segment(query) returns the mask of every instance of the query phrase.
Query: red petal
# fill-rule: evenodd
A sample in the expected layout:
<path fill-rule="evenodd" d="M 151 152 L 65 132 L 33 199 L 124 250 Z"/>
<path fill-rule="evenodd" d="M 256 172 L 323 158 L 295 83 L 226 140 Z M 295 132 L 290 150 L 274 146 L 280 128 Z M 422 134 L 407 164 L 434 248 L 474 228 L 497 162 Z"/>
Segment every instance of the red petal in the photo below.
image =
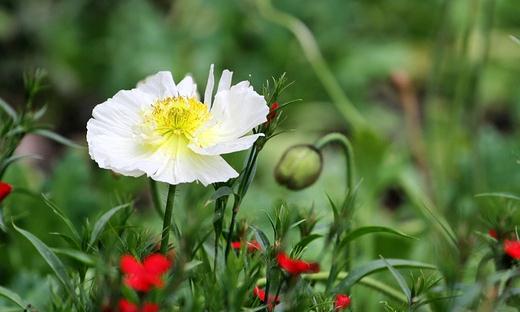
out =
<path fill-rule="evenodd" d="M 517 260 L 520 260 L 520 241 L 516 240 L 505 240 L 504 243 L 504 250 L 506 254 Z"/>
<path fill-rule="evenodd" d="M 133 257 L 134 256 L 128 255 L 123 255 L 120 260 L 120 263 L 121 271 L 127 274 L 138 274 L 142 272 L 143 268 L 142 264 Z"/>
<path fill-rule="evenodd" d="M 119 312 L 138 312 L 138 307 L 134 304 L 124 299 L 121 299 L 119 302 Z"/>
<path fill-rule="evenodd" d="M 252 252 L 261 250 L 261 246 L 259 242 L 255 240 L 253 240 L 247 243 L 249 253 L 250 252 Z"/>
<path fill-rule="evenodd" d="M 147 257 L 143 262 L 143 267 L 144 265 L 145 271 L 149 274 L 160 275 L 165 273 L 166 272 L 170 269 L 172 263 L 171 262 L 168 258 L 161 254 L 152 254 Z"/>
<path fill-rule="evenodd" d="M 159 306 L 157 304 L 153 303 L 145 303 L 141 311 L 144 312 L 155 312 L 159 311 Z"/>
<path fill-rule="evenodd" d="M 254 290 L 254 295 L 259 298 L 262 302 L 265 300 L 265 291 L 259 288 L 260 287 L 255 287 Z"/>
<path fill-rule="evenodd" d="M 12 186 L 10 184 L 0 181 L 0 202 L 4 199 L 10 194 L 12 190 Z"/>
<path fill-rule="evenodd" d="M 240 249 L 241 247 L 241 242 L 239 241 L 235 242 L 233 242 L 231 243 L 231 247 L 234 249 Z"/>
<path fill-rule="evenodd" d="M 492 229 L 491 228 L 488 232 L 488 235 L 496 239 L 498 239 L 497 236 L 498 238 L 496 230 Z"/>
<path fill-rule="evenodd" d="M 278 262 L 280 267 L 289 273 L 295 275 L 303 273 L 315 273 L 319 271 L 319 263 L 311 263 L 300 260 L 296 260 L 289 258 L 284 252 L 280 252 L 277 257 Z"/>
<path fill-rule="evenodd" d="M 350 305 L 351 301 L 350 297 L 347 295 L 341 294 L 337 294 L 336 297 L 335 304 L 335 308 L 336 310 L 340 310 L 345 309 Z"/>
<path fill-rule="evenodd" d="M 129 275 L 124 278 L 124 283 L 131 288 L 137 291 L 146 292 L 150 290 L 152 285 L 154 285 L 154 283 L 150 283 L 150 281 L 145 277 L 147 276 L 137 275 Z"/>

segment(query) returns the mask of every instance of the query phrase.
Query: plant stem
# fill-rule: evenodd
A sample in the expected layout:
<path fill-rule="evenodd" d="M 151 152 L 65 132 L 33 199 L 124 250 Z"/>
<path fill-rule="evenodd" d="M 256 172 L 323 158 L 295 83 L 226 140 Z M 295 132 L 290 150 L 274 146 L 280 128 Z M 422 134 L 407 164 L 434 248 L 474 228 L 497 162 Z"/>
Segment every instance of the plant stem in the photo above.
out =
<path fill-rule="evenodd" d="M 339 143 L 343 149 L 345 155 L 346 161 L 346 178 L 347 190 L 351 192 L 353 191 L 355 175 L 354 168 L 354 155 L 352 146 L 349 139 L 344 135 L 340 133 L 331 133 L 324 136 L 317 141 L 314 145 L 317 149 L 321 150 L 327 145 L 331 143 Z"/>
<path fill-rule="evenodd" d="M 353 104 L 341 87 L 325 60 L 313 35 L 309 29 L 302 21 L 295 17 L 279 10 L 274 7 L 270 0 L 257 0 L 256 3 L 260 13 L 263 17 L 289 30 L 295 36 L 302 48 L 304 54 L 314 71 L 316 75 L 331 98 L 336 108 L 350 125 L 354 131 L 359 132 L 370 129 L 369 125 L 361 114 Z"/>
<path fill-rule="evenodd" d="M 164 217 L 164 213 L 161 207 L 163 207 L 162 206 L 159 194 L 158 185 L 156 181 L 150 178 L 149 180 L 150 190 L 153 205 L 155 210 L 161 218 Z"/>
<path fill-rule="evenodd" d="M 172 222 L 173 210 L 175 194 L 176 189 L 176 185 L 169 185 L 167 200 L 165 210 L 163 222 L 162 236 L 161 243 L 160 252 L 165 255 L 168 250 L 168 247 L 170 230 Z"/>
<path fill-rule="evenodd" d="M 240 199 L 236 196 L 235 196 L 232 213 L 232 218 L 229 226 L 227 238 L 226 242 L 225 255 L 225 259 L 227 260 L 228 255 L 230 251 L 232 235 L 234 230 L 234 228 L 236 221 L 236 216 L 238 213 L 240 205 Z"/>
<path fill-rule="evenodd" d="M 251 150 L 248 159 L 244 173 L 239 185 L 238 190 L 238 194 L 234 197 L 234 201 L 232 213 L 232 218 L 229 226 L 226 244 L 225 253 L 225 259 L 227 260 L 228 255 L 230 251 L 232 237 L 236 221 L 236 216 L 239 210 L 241 202 L 247 192 L 249 185 L 249 180 L 253 172 L 254 167 L 255 167 L 259 151 L 254 144 Z"/>

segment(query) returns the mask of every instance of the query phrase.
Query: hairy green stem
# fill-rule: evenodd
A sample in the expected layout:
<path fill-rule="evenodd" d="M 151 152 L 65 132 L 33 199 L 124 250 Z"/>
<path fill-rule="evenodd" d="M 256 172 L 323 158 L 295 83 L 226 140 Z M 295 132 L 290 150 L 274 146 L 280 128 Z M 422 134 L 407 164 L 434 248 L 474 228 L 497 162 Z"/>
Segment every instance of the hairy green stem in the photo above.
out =
<path fill-rule="evenodd" d="M 169 236 L 171 228 L 173 212 L 174 201 L 175 197 L 176 185 L 169 185 L 167 200 L 165 210 L 163 222 L 162 235 L 160 252 L 165 255 L 168 250 Z"/>
<path fill-rule="evenodd" d="M 332 99 L 333 103 L 344 118 L 351 126 L 353 130 L 361 132 L 370 128 L 364 118 L 350 100 L 343 90 L 327 64 L 312 33 L 304 23 L 295 17 L 279 10 L 273 7 L 270 0 L 256 0 L 257 6 L 261 15 L 265 18 L 289 30 L 296 38 L 301 46 L 305 56 L 322 84 L 329 95 Z"/>
<path fill-rule="evenodd" d="M 343 149 L 345 155 L 346 161 L 346 185 L 349 192 L 352 192 L 354 185 L 355 176 L 354 165 L 354 155 L 352 146 L 350 140 L 344 135 L 340 133 L 331 133 L 324 136 L 317 141 L 314 145 L 317 149 L 321 150 L 327 145 L 331 143 L 339 143 Z"/>
<path fill-rule="evenodd" d="M 238 214 L 241 202 L 245 195 L 248 189 L 248 182 L 251 177 L 252 172 L 256 163 L 259 152 L 255 145 L 254 145 L 249 155 L 245 170 L 244 171 L 244 175 L 240 181 L 238 189 L 238 195 L 234 199 L 233 207 L 232 212 L 232 218 L 228 230 L 225 252 L 225 257 L 226 261 L 231 248 L 231 241 L 235 227 L 236 219 L 237 214 Z"/>

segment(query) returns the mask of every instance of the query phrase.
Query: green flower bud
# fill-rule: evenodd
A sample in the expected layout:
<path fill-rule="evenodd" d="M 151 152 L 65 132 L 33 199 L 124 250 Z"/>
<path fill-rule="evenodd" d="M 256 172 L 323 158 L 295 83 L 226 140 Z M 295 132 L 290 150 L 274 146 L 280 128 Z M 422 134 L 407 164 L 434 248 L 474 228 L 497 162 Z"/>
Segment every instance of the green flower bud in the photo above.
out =
<path fill-rule="evenodd" d="M 322 169 L 322 156 L 320 151 L 312 145 L 296 145 L 289 148 L 282 156 L 275 169 L 275 177 L 278 183 L 286 187 L 291 190 L 301 190 L 315 183 L 319 177 Z"/>

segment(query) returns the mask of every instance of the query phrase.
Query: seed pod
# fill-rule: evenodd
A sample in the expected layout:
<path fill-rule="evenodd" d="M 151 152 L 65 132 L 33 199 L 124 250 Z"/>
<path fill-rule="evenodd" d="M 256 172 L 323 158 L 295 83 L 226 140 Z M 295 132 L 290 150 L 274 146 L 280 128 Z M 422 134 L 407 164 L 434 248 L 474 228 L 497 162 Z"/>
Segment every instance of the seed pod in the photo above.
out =
<path fill-rule="evenodd" d="M 302 145 L 304 144 L 291 147 L 285 152 L 279 161 L 275 169 L 275 177 L 278 183 L 286 187 L 291 190 L 301 190 L 315 183 L 319 177 L 322 169 L 322 156 L 320 151 L 312 145 Z"/>

